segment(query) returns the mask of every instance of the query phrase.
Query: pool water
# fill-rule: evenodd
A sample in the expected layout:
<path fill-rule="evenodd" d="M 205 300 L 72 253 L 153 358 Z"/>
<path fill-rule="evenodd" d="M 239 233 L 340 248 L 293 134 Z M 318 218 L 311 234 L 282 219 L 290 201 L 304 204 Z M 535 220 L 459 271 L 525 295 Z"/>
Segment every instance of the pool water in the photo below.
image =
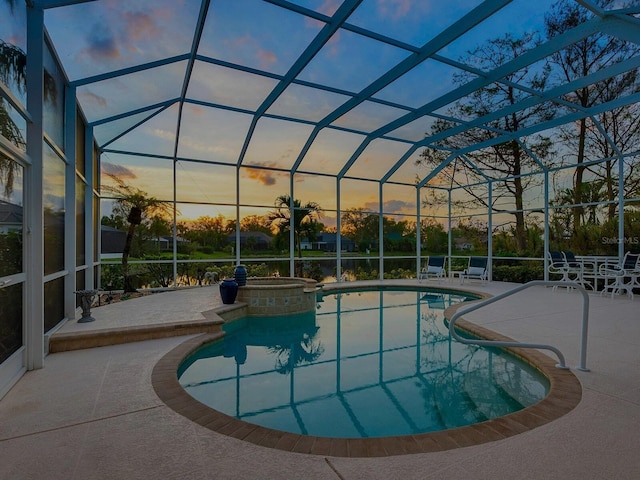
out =
<path fill-rule="evenodd" d="M 178 371 L 179 381 L 191 396 L 210 407 L 247 422 L 282 431 L 324 437 L 359 438 L 404 435 L 437 431 L 484 421 L 530 406 L 546 396 L 549 382 L 538 371 L 503 351 L 450 342 L 443 314 L 445 307 L 469 298 L 459 292 L 433 291 L 384 290 L 349 292 L 318 297 L 317 311 L 294 316 L 245 318 L 225 325 L 226 338 L 197 350 L 183 362 Z"/>

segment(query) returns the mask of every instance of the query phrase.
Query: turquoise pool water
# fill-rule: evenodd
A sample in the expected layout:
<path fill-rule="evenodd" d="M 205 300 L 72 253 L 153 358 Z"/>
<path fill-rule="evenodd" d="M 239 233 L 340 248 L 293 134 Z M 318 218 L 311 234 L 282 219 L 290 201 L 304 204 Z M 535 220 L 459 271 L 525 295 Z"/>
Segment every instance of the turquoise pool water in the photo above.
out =
<path fill-rule="evenodd" d="M 357 438 L 403 435 L 437 431 L 479 422 L 504 415 L 531 405 L 544 398 L 548 390 L 546 378 L 525 363 L 502 351 L 450 342 L 443 314 L 447 306 L 468 299 L 459 292 L 433 291 L 384 290 L 349 292 L 318 297 L 317 311 L 308 314 L 283 317 L 246 318 L 226 325 L 227 334 L 224 339 L 201 348 L 184 361 L 178 372 L 180 382 L 190 395 L 206 405 L 247 422 L 282 431 L 324 437 Z"/>

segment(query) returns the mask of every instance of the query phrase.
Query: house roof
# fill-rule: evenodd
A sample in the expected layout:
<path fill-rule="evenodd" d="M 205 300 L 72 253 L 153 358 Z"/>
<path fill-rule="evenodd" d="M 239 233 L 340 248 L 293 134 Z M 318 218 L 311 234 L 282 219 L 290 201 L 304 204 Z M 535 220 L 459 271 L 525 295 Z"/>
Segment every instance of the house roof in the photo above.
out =
<path fill-rule="evenodd" d="M 0 224 L 22 224 L 23 220 L 23 208 L 22 206 L 10 203 L 0 199 Z"/>
<path fill-rule="evenodd" d="M 252 237 L 265 242 L 271 242 L 272 237 L 263 232 L 255 231 L 240 231 L 240 239 L 245 240 Z M 229 240 L 235 240 L 235 233 L 228 236 Z"/>

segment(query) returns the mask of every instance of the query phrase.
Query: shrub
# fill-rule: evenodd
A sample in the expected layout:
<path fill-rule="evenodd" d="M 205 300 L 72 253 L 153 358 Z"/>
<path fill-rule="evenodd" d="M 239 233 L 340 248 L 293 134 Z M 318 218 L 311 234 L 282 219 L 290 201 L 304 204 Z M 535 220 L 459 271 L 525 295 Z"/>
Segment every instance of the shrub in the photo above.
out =
<path fill-rule="evenodd" d="M 493 280 L 498 281 L 521 283 L 526 283 L 533 280 L 542 280 L 544 277 L 544 268 L 540 265 L 497 265 L 493 267 L 492 274 Z"/>

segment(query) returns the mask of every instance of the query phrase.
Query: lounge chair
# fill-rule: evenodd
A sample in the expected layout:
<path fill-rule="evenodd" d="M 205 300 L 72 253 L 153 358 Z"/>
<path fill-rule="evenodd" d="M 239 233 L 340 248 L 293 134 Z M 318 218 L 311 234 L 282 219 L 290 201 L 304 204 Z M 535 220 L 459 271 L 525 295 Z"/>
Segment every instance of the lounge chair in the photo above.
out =
<path fill-rule="evenodd" d="M 460 283 L 464 283 L 464 279 L 476 279 L 481 280 L 482 284 L 486 282 L 488 278 L 488 272 L 487 268 L 488 258 L 486 257 L 470 257 L 468 266 L 460 275 Z"/>
<path fill-rule="evenodd" d="M 439 281 L 443 279 L 445 274 L 445 269 L 446 257 L 442 256 L 429 256 L 427 261 L 427 265 L 420 270 L 419 277 L 419 281 L 423 279 L 423 278 L 427 279 L 431 277 L 436 277 Z"/>
<path fill-rule="evenodd" d="M 440 293 L 426 293 L 421 297 L 421 301 L 425 301 L 428 305 L 430 309 L 444 310 L 446 308 L 444 295 Z"/>
<path fill-rule="evenodd" d="M 605 279 L 605 284 L 601 293 L 611 293 L 612 299 L 615 294 L 626 292 L 633 300 L 633 289 L 640 286 L 640 254 L 626 252 L 622 264 L 612 266 L 608 265 L 601 265 L 598 274 Z"/>

